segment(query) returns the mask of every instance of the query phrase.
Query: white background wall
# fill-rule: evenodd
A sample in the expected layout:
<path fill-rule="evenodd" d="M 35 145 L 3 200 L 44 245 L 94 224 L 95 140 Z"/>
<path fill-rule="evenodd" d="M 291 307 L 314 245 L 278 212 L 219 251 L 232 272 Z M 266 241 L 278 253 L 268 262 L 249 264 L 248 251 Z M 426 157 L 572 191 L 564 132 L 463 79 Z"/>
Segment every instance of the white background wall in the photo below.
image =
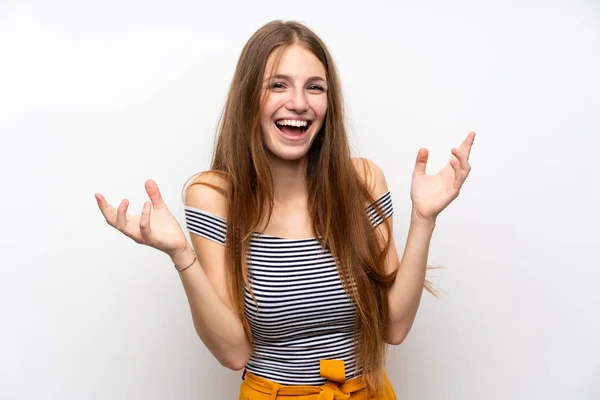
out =
<path fill-rule="evenodd" d="M 414 328 L 404 344 L 390 350 L 387 367 L 399 399 L 485 399 L 600 399 L 600 234 L 599 155 L 600 147 L 600 5 L 599 0 L 547 2 L 364 2 L 323 5 L 316 2 L 220 2 L 207 8 L 202 2 L 113 0 L 100 2 L 0 0 L 1 263 L 0 288 L 0 399 L 236 399 L 242 374 L 222 369 L 195 335 L 183 289 L 167 255 L 134 243 L 105 224 L 92 195 L 101 191 L 113 205 L 126 196 L 137 214 L 145 199 L 144 179 L 156 179 L 171 210 L 184 222 L 179 190 L 191 174 L 208 168 L 216 124 L 240 50 L 252 33 L 271 19 L 298 19 L 314 29 L 330 47 L 341 73 L 356 154 L 369 157 L 383 168 L 394 196 L 397 245 L 403 247 L 410 207 L 408 188 L 418 147 L 430 148 L 432 173 L 442 166 L 470 129 L 478 133 L 472 156 L 473 171 L 459 199 L 440 216 L 430 254 L 430 263 L 448 266 L 434 281 L 447 292 L 440 302 L 425 294 Z"/>

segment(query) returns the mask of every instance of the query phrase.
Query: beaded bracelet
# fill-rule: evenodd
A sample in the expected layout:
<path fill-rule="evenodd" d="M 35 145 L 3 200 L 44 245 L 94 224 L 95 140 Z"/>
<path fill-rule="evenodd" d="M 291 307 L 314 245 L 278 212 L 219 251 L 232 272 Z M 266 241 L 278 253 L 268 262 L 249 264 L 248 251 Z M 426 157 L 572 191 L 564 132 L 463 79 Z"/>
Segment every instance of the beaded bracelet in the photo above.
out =
<path fill-rule="evenodd" d="M 185 270 L 190 267 L 194 264 L 197 258 L 195 251 L 194 254 L 194 258 L 192 262 L 187 266 L 180 269 L 176 267 L 178 266 L 175 263 L 174 265 L 176 269 L 176 270 L 180 272 Z"/>

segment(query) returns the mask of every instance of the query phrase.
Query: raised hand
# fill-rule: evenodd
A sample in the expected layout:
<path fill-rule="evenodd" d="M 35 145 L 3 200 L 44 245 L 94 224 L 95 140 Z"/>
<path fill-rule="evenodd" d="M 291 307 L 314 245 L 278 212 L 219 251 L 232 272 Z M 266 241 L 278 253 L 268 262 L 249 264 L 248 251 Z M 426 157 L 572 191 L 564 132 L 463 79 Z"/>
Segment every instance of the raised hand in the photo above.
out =
<path fill-rule="evenodd" d="M 164 252 L 172 257 L 187 249 L 187 240 L 177 219 L 171 214 L 163 200 L 156 182 L 148 179 L 145 183 L 145 187 L 151 202 L 145 201 L 141 215 L 126 214 L 129 203 L 125 198 L 116 209 L 106 202 L 105 198 L 99 193 L 95 194 L 98 206 L 108 224 L 140 244 L 144 244 Z"/>
<path fill-rule="evenodd" d="M 411 190 L 411 198 L 413 205 L 413 213 L 420 219 L 428 221 L 435 221 L 437 215 L 451 203 L 459 195 L 460 190 L 466 179 L 471 169 L 471 167 L 468 161 L 475 136 L 475 132 L 470 132 L 458 149 L 454 148 L 451 150 L 452 156 L 448 163 L 436 175 L 426 175 L 426 166 L 428 158 L 428 150 L 424 148 L 419 150 L 417 157 L 412 179 Z"/>

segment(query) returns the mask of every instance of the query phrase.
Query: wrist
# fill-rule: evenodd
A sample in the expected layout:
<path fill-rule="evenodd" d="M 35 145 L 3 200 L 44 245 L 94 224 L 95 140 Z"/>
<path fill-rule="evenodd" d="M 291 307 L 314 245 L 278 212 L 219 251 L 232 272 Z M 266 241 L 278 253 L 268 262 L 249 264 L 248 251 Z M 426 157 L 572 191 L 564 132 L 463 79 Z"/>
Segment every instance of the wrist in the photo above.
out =
<path fill-rule="evenodd" d="M 195 253 L 192 247 L 187 243 L 186 244 L 185 248 L 177 252 L 170 255 L 171 260 L 174 265 L 178 268 L 182 268 L 187 265 L 192 261 L 195 256 Z"/>
<path fill-rule="evenodd" d="M 434 228 L 436 224 L 437 216 L 435 217 L 424 217 L 420 215 L 417 211 L 413 209 L 411 213 L 411 225 L 415 225 L 421 227 Z"/>

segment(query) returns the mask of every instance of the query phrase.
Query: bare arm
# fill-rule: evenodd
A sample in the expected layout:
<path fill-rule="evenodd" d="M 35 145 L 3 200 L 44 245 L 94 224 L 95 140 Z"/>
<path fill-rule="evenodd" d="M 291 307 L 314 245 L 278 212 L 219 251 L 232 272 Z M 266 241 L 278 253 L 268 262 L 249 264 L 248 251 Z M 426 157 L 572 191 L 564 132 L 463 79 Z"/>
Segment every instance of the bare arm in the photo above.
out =
<path fill-rule="evenodd" d="M 389 258 L 394 260 L 389 266 L 396 265 L 398 270 L 395 280 L 388 293 L 390 327 L 387 340 L 391 344 L 400 344 L 407 336 L 415 319 L 423 291 L 431 238 L 435 227 L 435 223 L 422 222 L 412 213 L 410 225 L 402 259 L 398 264 L 398 256 L 393 239 L 391 238 Z"/>
<path fill-rule="evenodd" d="M 400 344 L 408 334 L 412 326 L 419 306 L 424 284 L 430 240 L 432 235 L 434 226 L 419 223 L 421 222 L 413 218 L 411 222 L 404 253 L 400 262 L 393 235 L 393 215 L 388 218 L 390 225 L 390 232 L 382 224 L 375 229 L 379 231 L 382 242 L 382 247 L 389 241 L 389 249 L 385 263 L 385 270 L 388 274 L 398 269 L 395 281 L 388 292 L 388 304 L 390 325 L 388 335 L 388 344 Z M 364 159 L 354 161 L 359 174 L 366 184 L 374 198 L 378 198 L 389 190 L 383 171 L 372 161 Z"/>
<path fill-rule="evenodd" d="M 226 278 L 225 247 L 195 234 L 191 234 L 192 245 L 198 258 L 194 265 L 179 273 L 190 307 L 195 328 L 202 341 L 222 365 L 234 370 L 239 370 L 244 367 L 251 354 L 250 342 L 245 334 L 241 320 L 234 311 Z M 225 208 L 224 197 L 213 189 L 202 185 L 194 185 L 187 189 L 185 200 L 186 204 L 223 217 Z M 171 259 L 178 268 L 186 267 L 195 257 L 189 245 L 185 250 Z M 197 180 L 215 180 L 210 177 L 202 176 Z"/>
<path fill-rule="evenodd" d="M 390 326 L 388 334 L 388 342 L 392 344 L 400 344 L 410 331 L 418 309 L 424 285 L 430 243 L 439 213 L 458 197 L 460 191 L 471 169 L 468 161 L 475 136 L 475 132 L 470 132 L 459 147 L 451 150 L 452 155 L 448 163 L 435 175 L 426 175 L 426 166 L 428 159 L 428 149 L 420 149 L 417 155 L 411 187 L 412 208 L 410 226 L 402 260 L 399 261 L 393 238 L 393 231 L 387 232 L 380 227 L 384 243 L 389 240 L 390 244 L 385 266 L 386 272 L 390 273 L 397 268 L 398 272 L 388 294 Z M 372 176 L 370 187 L 375 197 L 387 191 L 387 184 L 382 171 L 373 162 L 367 162 L 370 172 L 365 179 L 369 182 L 368 175 Z"/>
<path fill-rule="evenodd" d="M 229 299 L 225 276 L 224 248 L 220 245 L 192 235 L 192 244 L 199 257 L 190 267 L 179 272 L 189 302 L 196 331 L 207 347 L 223 366 L 236 370 L 243 368 L 251 354 L 250 345 L 243 330 L 241 321 L 233 310 Z M 95 193 L 97 204 L 108 224 L 139 244 L 146 245 L 168 254 L 179 270 L 188 265 L 194 258 L 193 252 L 179 222 L 169 211 L 154 180 L 148 179 L 144 184 L 150 200 L 145 202 L 141 215 L 126 213 L 130 201 L 123 199 L 117 209 L 110 205 L 101 193 Z M 196 185 L 189 189 L 186 198 L 186 203 L 219 215 L 224 207 L 222 197 L 214 189 Z M 205 175 L 198 180 L 210 180 L 215 177 Z"/>
<path fill-rule="evenodd" d="M 197 259 L 193 265 L 179 274 L 189 303 L 195 328 L 197 333 L 205 345 L 222 365 L 233 370 L 242 370 L 250 356 L 250 344 L 246 336 L 240 319 L 220 297 L 200 262 Z M 194 256 L 191 248 L 177 257 L 173 257 L 172 261 L 180 268 L 188 265 Z M 203 246 L 197 246 L 196 254 L 199 254 Z"/>

